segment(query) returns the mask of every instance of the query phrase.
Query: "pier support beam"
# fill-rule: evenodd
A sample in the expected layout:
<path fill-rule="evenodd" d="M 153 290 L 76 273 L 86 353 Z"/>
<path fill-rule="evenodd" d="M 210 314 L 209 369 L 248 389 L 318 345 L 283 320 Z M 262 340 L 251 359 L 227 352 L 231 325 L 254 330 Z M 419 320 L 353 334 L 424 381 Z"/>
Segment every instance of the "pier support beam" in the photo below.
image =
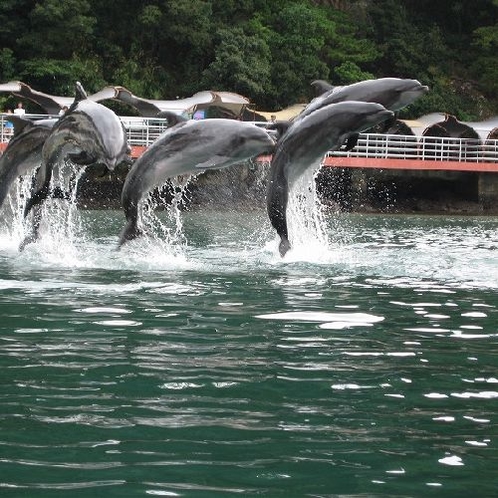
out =
<path fill-rule="evenodd" d="M 498 174 L 496 173 L 480 172 L 478 179 L 478 198 L 479 202 L 483 207 L 485 209 L 490 208 L 494 208 L 498 207 Z"/>

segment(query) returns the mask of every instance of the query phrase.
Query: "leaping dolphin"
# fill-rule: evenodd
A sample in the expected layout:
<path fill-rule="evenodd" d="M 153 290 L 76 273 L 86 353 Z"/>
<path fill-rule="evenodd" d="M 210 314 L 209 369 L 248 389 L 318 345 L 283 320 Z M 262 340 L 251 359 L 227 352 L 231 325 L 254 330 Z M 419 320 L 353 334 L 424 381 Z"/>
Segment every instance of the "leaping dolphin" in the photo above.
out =
<path fill-rule="evenodd" d="M 77 81 L 75 99 L 68 111 L 57 122 L 43 145 L 42 154 L 42 163 L 37 175 L 37 181 L 34 191 L 26 205 L 24 214 L 25 218 L 33 207 L 37 205 L 37 211 L 34 215 L 32 231 L 25 239 L 21 245 L 20 250 L 27 244 L 37 239 L 40 220 L 40 205 L 51 193 L 50 185 L 54 168 L 62 161 L 67 158 L 77 165 L 84 166 L 95 164 L 104 164 L 111 172 L 120 162 L 130 162 L 130 148 L 127 142 L 126 133 L 122 123 L 114 112 L 101 104 L 88 99 L 87 95 L 81 84 Z"/>
<path fill-rule="evenodd" d="M 422 84 L 417 80 L 413 79 L 392 78 L 384 78 L 365 80 L 350 85 L 342 86 L 332 87 L 311 101 L 297 117 L 298 121 L 316 110 L 329 104 L 347 101 L 352 101 L 373 102 L 381 104 L 387 109 L 393 111 L 397 111 L 412 103 L 428 91 L 428 86 Z M 318 79 L 318 87 L 325 89 L 323 82 Z"/>
<path fill-rule="evenodd" d="M 381 104 L 366 102 L 348 101 L 321 107 L 293 124 L 279 140 L 271 162 L 270 181 L 268 186 L 267 203 L 268 214 L 272 225 L 280 237 L 279 251 L 282 257 L 287 253 L 291 246 L 289 241 L 286 214 L 289 191 L 298 178 L 303 175 L 305 171 L 312 167 L 318 167 L 327 151 L 338 149 L 350 135 L 361 132 L 392 117 L 394 112 L 385 109 Z"/>
<path fill-rule="evenodd" d="M 19 177 L 39 167 L 41 162 L 43 145 L 50 134 L 58 118 L 37 120 L 33 121 L 27 118 L 14 115 L 8 118 L 14 125 L 14 134 L 0 159 L 0 207 L 2 206 L 13 182 Z"/>
<path fill-rule="evenodd" d="M 429 90 L 428 86 L 422 85 L 418 80 L 412 79 L 390 78 L 380 78 L 361 81 L 353 84 L 342 86 L 333 86 L 323 80 L 316 80 L 311 83 L 317 95 L 293 121 L 281 121 L 269 126 L 268 129 L 276 130 L 277 137 L 280 137 L 294 124 L 320 108 L 333 103 L 348 101 L 372 102 L 381 104 L 387 109 L 395 112 L 410 104 L 423 95 Z M 358 139 L 358 134 L 351 134 L 346 145 L 346 150 L 350 150 L 355 146 Z M 394 113 L 392 117 L 386 124 L 387 129 L 395 119 Z"/>
<path fill-rule="evenodd" d="M 168 179 L 179 175 L 197 173 L 207 170 L 224 168 L 236 164 L 265 153 L 271 153 L 274 149 L 274 142 L 266 130 L 250 123 L 226 119 L 206 119 L 197 121 L 193 120 L 178 123 L 164 132 L 136 161 L 127 175 L 123 188 L 121 198 L 127 222 L 120 236 L 119 246 L 141 235 L 142 231 L 139 225 L 139 203 L 155 187 L 162 185 Z"/>

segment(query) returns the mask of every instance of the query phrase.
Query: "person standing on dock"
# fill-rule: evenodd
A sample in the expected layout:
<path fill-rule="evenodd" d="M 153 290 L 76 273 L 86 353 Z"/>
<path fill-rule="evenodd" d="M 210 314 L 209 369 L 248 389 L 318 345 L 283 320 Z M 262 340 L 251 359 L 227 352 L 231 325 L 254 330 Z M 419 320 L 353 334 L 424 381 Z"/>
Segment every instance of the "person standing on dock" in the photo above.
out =
<path fill-rule="evenodd" d="M 23 106 L 22 102 L 18 102 L 17 107 L 14 111 L 14 115 L 15 114 L 19 116 L 24 116 L 25 114 L 25 110 Z"/>
<path fill-rule="evenodd" d="M 5 114 L 2 119 L 3 123 L 3 136 L 7 142 L 12 137 L 14 133 L 14 126 L 12 122 L 8 120 L 8 116 L 9 114 L 13 114 L 11 109 L 7 109 Z"/>

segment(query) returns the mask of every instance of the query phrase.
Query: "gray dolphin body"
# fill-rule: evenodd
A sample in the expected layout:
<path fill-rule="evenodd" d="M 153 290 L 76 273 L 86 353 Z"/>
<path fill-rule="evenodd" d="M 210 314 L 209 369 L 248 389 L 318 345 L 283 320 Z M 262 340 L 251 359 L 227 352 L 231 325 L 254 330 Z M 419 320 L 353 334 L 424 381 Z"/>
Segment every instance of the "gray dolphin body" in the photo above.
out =
<path fill-rule="evenodd" d="M 343 102 L 348 100 L 352 101 L 373 102 L 381 104 L 387 109 L 393 111 L 397 111 L 410 104 L 423 95 L 428 91 L 428 87 L 421 84 L 418 80 L 412 79 L 390 78 L 381 78 L 377 79 L 365 80 L 350 85 L 333 87 L 323 93 L 311 101 L 305 109 L 297 116 L 297 120 L 301 119 L 320 108 L 333 103 Z M 321 88 L 325 88 L 322 83 L 320 82 Z"/>
<path fill-rule="evenodd" d="M 32 208 L 37 207 L 34 215 L 32 231 L 26 238 L 20 246 L 20 251 L 29 243 L 37 240 L 40 221 L 40 205 L 51 193 L 50 184 L 54 168 L 62 161 L 67 158 L 76 164 L 83 166 L 94 164 L 104 164 L 111 172 L 120 162 L 130 162 L 130 148 L 127 142 L 125 129 L 118 117 L 113 111 L 98 103 L 89 100 L 81 84 L 76 83 L 76 96 L 74 102 L 68 111 L 57 121 L 42 147 L 42 163 L 37 176 L 37 181 L 34 191 L 26 205 L 24 215 L 28 214 Z"/>
<path fill-rule="evenodd" d="M 199 173 L 206 170 L 224 168 L 274 150 L 274 141 L 265 130 L 250 123 L 226 119 L 207 119 L 198 121 L 192 120 L 179 123 L 166 131 L 137 159 L 127 176 L 123 187 L 121 200 L 127 222 L 120 236 L 119 245 L 140 236 L 142 232 L 138 225 L 138 210 L 140 202 L 153 188 L 164 184 L 167 179 L 184 174 Z"/>
<path fill-rule="evenodd" d="M 32 121 L 26 118 L 17 116 L 8 117 L 14 124 L 15 132 L 3 154 L 0 158 L 0 208 L 7 196 L 12 185 L 18 177 L 36 169 L 40 166 L 42 158 L 42 148 L 52 129 L 58 119 L 47 119 Z"/>
<path fill-rule="evenodd" d="M 298 178 L 303 175 L 305 171 L 312 167 L 318 167 L 327 151 L 338 149 L 350 135 L 359 133 L 371 127 L 392 117 L 394 112 L 385 109 L 380 103 L 348 101 L 328 105 L 320 108 L 294 123 L 281 138 L 278 143 L 271 164 L 270 181 L 268 186 L 267 203 L 268 214 L 272 225 L 276 230 L 281 239 L 278 250 L 283 257 L 290 248 L 286 216 L 289 190 Z"/>

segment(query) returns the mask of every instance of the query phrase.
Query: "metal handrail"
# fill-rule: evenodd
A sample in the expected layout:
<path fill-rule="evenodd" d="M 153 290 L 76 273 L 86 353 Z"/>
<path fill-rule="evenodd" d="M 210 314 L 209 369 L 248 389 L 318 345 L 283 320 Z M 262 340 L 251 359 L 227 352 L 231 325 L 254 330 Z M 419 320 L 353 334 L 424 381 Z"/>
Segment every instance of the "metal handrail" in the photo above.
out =
<path fill-rule="evenodd" d="M 359 136 L 357 144 L 351 151 L 340 150 L 327 153 L 327 157 L 351 157 L 393 159 L 412 159 L 428 161 L 486 162 L 498 162 L 498 140 L 489 140 L 481 141 L 476 139 L 464 138 L 422 136 L 368 133 L 364 133 Z M 128 142 L 132 146 L 150 146 L 167 128 L 167 120 L 163 118 L 151 118 L 131 116 L 119 116 L 126 130 Z M 9 114 L 0 114 L 0 143 L 8 141 L 12 135 L 11 129 L 6 126 Z M 29 114 L 30 119 L 40 119 L 54 116 L 34 114 Z M 258 126 L 268 126 L 267 122 L 253 122 Z"/>
<path fill-rule="evenodd" d="M 428 161 L 484 162 L 498 162 L 498 140 L 487 140 L 483 142 L 477 139 L 463 138 L 402 135 L 383 134 L 360 134 L 357 145 L 350 151 L 339 150 L 327 153 L 327 157 L 352 157 L 394 159 L 414 159 Z"/>

